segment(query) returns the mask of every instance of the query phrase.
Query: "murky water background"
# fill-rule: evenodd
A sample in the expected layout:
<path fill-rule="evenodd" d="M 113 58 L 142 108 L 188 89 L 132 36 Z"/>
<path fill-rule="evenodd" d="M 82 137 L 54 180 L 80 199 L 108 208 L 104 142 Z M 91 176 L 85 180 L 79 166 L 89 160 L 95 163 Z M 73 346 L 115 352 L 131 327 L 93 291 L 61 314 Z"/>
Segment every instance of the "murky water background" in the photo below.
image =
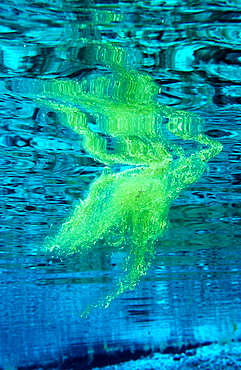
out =
<path fill-rule="evenodd" d="M 114 1 L 9 1 L 1 2 L 0 11 L 1 94 L 0 101 L 1 122 L 0 129 L 1 202 L 0 297 L 0 367 L 7 369 L 54 362 L 60 368 L 69 359 L 79 357 L 79 368 L 87 368 L 84 357 L 91 363 L 97 354 L 109 357 L 119 352 L 122 359 L 138 352 L 216 341 L 224 343 L 239 339 L 241 334 L 240 226 L 241 158 L 240 126 L 241 80 L 241 6 L 238 0 L 207 1 L 179 0 L 122 2 Z M 94 309 L 86 320 L 80 316 L 87 304 L 102 292 L 106 291 L 117 274 L 123 256 L 104 247 L 92 253 L 84 260 L 79 257 L 55 259 L 41 252 L 41 246 L 52 225 L 63 222 L 77 200 L 86 196 L 90 185 L 103 171 L 103 165 L 95 162 L 83 149 L 79 136 L 61 124 L 60 117 L 48 109 L 15 95 L 3 88 L 5 81 L 15 77 L 74 77 L 83 75 L 91 67 L 84 57 L 84 39 L 93 40 L 100 38 L 129 47 L 133 52 L 132 62 L 138 70 L 150 73 L 162 90 L 158 98 L 160 103 L 200 114 L 206 121 L 205 133 L 223 142 L 224 148 L 221 154 L 210 162 L 209 169 L 199 182 L 188 188 L 173 204 L 170 214 L 170 228 L 158 243 L 156 257 L 152 267 L 136 289 L 120 296 L 106 310 Z M 141 64 L 135 60 L 134 55 L 140 56 Z"/>

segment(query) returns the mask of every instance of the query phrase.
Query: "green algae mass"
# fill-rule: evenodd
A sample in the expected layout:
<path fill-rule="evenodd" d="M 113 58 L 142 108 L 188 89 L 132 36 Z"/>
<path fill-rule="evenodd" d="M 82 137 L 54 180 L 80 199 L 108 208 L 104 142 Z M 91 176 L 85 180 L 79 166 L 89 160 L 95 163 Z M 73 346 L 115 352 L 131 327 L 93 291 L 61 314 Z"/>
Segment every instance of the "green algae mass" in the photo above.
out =
<path fill-rule="evenodd" d="M 63 123 L 82 136 L 84 149 L 96 160 L 104 164 L 105 169 L 100 177 L 93 183 L 85 200 L 78 203 L 69 217 L 54 235 L 48 237 L 45 243 L 45 249 L 61 256 L 82 253 L 92 248 L 97 248 L 100 241 L 121 250 L 124 246 L 128 253 L 123 271 L 113 291 L 94 306 L 108 306 L 113 299 L 126 290 L 134 288 L 142 275 L 146 273 L 155 252 L 155 242 L 164 232 L 168 224 L 168 214 L 171 203 L 187 185 L 199 179 L 206 168 L 207 161 L 222 150 L 221 144 L 205 136 L 202 131 L 203 121 L 198 115 L 178 110 L 158 104 L 156 99 L 159 89 L 151 77 L 137 71 L 127 65 L 127 50 L 108 44 L 94 43 L 88 47 L 88 56 L 94 64 L 102 64 L 106 69 L 91 72 L 79 80 L 62 79 L 48 80 L 19 79 L 14 81 L 12 89 L 59 113 Z M 185 149 L 184 140 L 196 141 L 196 147 L 190 152 Z M 117 173 L 111 168 L 115 165 L 123 165 L 124 170 Z M 180 139 L 175 144 L 169 138 L 171 134 Z"/>

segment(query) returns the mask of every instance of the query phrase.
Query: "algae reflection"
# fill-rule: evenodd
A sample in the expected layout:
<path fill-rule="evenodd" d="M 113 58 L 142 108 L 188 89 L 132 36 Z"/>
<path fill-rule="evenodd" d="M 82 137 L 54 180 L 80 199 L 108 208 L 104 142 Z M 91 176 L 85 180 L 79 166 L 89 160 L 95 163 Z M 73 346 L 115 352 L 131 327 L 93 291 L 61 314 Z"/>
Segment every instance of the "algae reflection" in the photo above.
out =
<path fill-rule="evenodd" d="M 61 256 L 82 253 L 91 248 L 97 248 L 99 240 L 120 249 L 125 248 L 128 252 L 123 272 L 112 292 L 96 305 L 107 307 L 114 298 L 128 289 L 133 289 L 149 267 L 155 251 L 155 242 L 164 232 L 168 224 L 168 214 L 171 203 L 187 185 L 199 180 L 206 167 L 207 161 L 221 151 L 221 144 L 209 138 L 202 133 L 203 120 L 195 114 L 177 110 L 158 104 L 156 98 L 158 88 L 151 77 L 133 70 L 124 63 L 125 50 L 111 45 L 102 45 L 97 43 L 89 46 L 92 51 L 92 59 L 98 64 L 104 65 L 106 69 L 90 72 L 80 80 L 63 79 L 49 80 L 17 79 L 12 82 L 12 89 L 61 114 L 63 124 L 68 126 L 83 137 L 83 147 L 95 160 L 105 164 L 105 169 L 100 177 L 93 183 L 85 200 L 76 205 L 71 216 L 64 222 L 55 235 L 48 238 L 44 248 Z M 184 140 L 196 141 L 196 146 L 191 153 L 185 149 Z M 168 137 L 168 132 L 179 138 L 179 142 L 175 144 Z M 122 165 L 123 171 L 114 172 L 113 165 Z M 118 60 L 114 54 L 122 55 Z M 106 52 L 101 54 L 101 50 Z"/>

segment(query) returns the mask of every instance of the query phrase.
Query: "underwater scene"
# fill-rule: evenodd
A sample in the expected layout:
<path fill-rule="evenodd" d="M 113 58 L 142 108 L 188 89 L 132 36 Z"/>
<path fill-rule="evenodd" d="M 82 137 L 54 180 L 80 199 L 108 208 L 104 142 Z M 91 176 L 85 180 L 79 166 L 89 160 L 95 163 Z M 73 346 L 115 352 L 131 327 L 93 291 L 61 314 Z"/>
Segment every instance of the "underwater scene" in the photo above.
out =
<path fill-rule="evenodd" d="M 0 231 L 0 370 L 101 370 L 241 369 L 241 94 L 241 0 L 41 0 L 3 0 L 0 5 L 0 120 L 1 216 Z"/>

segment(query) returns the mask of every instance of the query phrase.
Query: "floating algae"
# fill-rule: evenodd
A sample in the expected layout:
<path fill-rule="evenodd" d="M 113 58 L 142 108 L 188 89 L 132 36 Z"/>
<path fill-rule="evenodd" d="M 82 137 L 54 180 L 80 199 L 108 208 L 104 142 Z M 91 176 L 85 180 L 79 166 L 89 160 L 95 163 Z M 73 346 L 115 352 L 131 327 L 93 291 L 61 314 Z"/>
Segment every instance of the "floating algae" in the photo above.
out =
<path fill-rule="evenodd" d="M 221 144 L 209 138 L 202 133 L 203 120 L 195 114 L 177 110 L 158 104 L 156 98 L 158 87 L 149 76 L 139 73 L 127 66 L 125 49 L 108 44 L 94 43 L 88 47 L 92 63 L 101 64 L 107 69 L 92 72 L 80 80 L 60 79 L 51 80 L 31 79 L 16 79 L 12 81 L 11 89 L 25 96 L 30 97 L 38 103 L 48 107 L 61 115 L 63 124 L 68 126 L 83 137 L 83 147 L 97 161 L 103 163 L 106 167 L 101 176 L 93 183 L 85 200 L 76 205 L 72 214 L 55 235 L 48 238 L 45 244 L 47 250 L 56 251 L 60 256 L 81 253 L 96 246 L 101 239 L 116 248 L 126 245 L 129 251 L 125 264 L 125 270 L 111 293 L 96 305 L 107 307 L 112 300 L 127 289 L 133 289 L 142 275 L 146 273 L 154 254 L 155 240 L 163 234 L 167 226 L 169 209 L 172 202 L 186 186 L 198 180 L 206 168 L 206 162 L 221 151 Z M 183 140 L 191 140 L 196 142 L 196 146 L 192 153 L 187 152 L 181 144 Z M 168 131 L 180 139 L 180 144 L 174 144 L 167 137 Z M 117 173 L 112 170 L 113 165 L 124 165 L 124 170 Z M 92 127 L 89 123 L 91 117 Z"/>

